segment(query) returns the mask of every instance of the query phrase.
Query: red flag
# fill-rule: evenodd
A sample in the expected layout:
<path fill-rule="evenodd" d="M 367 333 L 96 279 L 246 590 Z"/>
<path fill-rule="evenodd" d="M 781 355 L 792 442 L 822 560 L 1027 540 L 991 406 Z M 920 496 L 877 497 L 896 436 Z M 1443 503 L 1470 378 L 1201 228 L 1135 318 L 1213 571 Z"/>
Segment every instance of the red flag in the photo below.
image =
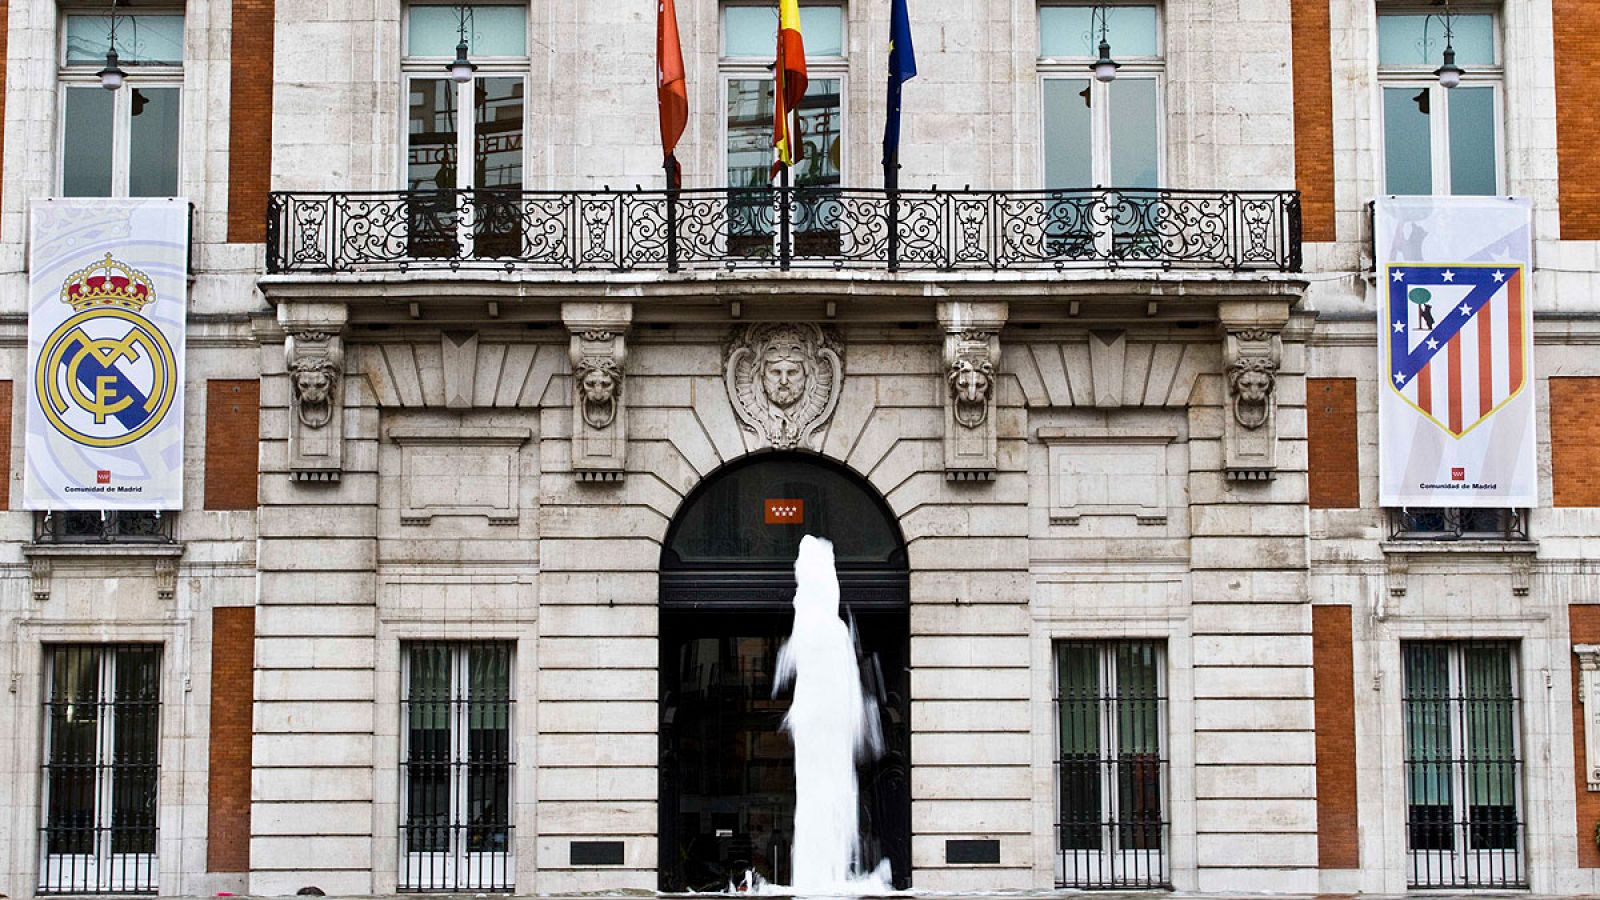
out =
<path fill-rule="evenodd" d="M 670 173 L 669 188 L 681 187 L 681 171 L 675 158 L 675 148 L 686 127 L 688 116 L 688 102 L 685 72 L 674 4 L 674 0 L 658 0 L 657 64 L 658 68 L 658 106 L 664 161 Z"/>
<path fill-rule="evenodd" d="M 799 11 L 798 0 L 779 0 L 779 25 L 775 71 L 775 89 L 774 146 L 778 157 L 771 170 L 771 177 L 776 177 L 782 167 L 791 166 L 803 157 L 797 110 L 807 90 L 807 74 Z"/>

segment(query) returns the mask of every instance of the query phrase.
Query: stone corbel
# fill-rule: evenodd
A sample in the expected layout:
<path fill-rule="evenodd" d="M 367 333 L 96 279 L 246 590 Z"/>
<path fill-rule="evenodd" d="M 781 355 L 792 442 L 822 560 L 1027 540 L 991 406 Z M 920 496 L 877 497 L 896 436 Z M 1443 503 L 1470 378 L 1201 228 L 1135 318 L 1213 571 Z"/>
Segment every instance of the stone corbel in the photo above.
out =
<path fill-rule="evenodd" d="M 40 603 L 48 602 L 50 598 L 50 589 L 53 570 L 52 561 L 47 557 L 35 556 L 29 559 L 30 569 L 31 593 L 34 601 Z"/>
<path fill-rule="evenodd" d="M 176 586 L 177 560 L 173 558 L 158 558 L 153 561 L 156 590 L 158 600 L 171 600 L 175 598 Z"/>
<path fill-rule="evenodd" d="M 1274 478 L 1277 459 L 1277 381 L 1282 362 L 1282 330 L 1288 321 L 1289 306 L 1283 301 L 1224 301 L 1218 306 L 1224 335 L 1225 396 L 1224 434 L 1226 478 L 1235 481 L 1265 481 Z"/>
<path fill-rule="evenodd" d="M 945 334 L 943 361 L 945 369 L 945 420 L 944 460 L 947 479 L 957 481 L 992 480 L 998 467 L 997 395 L 1001 356 L 999 334 L 1008 316 L 1008 305 L 1003 302 L 954 301 L 939 303 L 938 317 Z"/>
<path fill-rule="evenodd" d="M 1577 658 L 1580 679 L 1579 702 L 1584 706 L 1585 767 L 1587 791 L 1600 792 L 1600 645 L 1574 645 L 1573 651 Z"/>
<path fill-rule="evenodd" d="M 335 303 L 285 303 L 278 308 L 279 321 L 288 336 L 285 343 L 285 365 L 290 384 L 289 468 L 293 479 L 299 481 L 338 481 L 341 475 L 343 422 L 345 358 L 341 334 L 347 318 L 346 306 Z"/>
<path fill-rule="evenodd" d="M 625 472 L 627 449 L 625 391 L 626 334 L 632 318 L 632 305 L 625 303 L 566 303 L 562 309 L 563 321 L 571 333 L 569 350 L 572 369 L 573 428 L 571 442 L 572 468 L 579 481 L 619 481 Z"/>

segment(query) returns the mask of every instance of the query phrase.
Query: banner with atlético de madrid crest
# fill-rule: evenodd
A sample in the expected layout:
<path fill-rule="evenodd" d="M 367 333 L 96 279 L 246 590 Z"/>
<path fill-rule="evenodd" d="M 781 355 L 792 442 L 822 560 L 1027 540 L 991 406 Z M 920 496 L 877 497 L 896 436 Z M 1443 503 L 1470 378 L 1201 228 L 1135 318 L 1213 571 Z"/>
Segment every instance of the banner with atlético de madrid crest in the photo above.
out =
<path fill-rule="evenodd" d="M 186 330 L 189 223 L 188 202 L 177 198 L 121 199 L 76 198 L 39 201 L 31 205 L 29 273 L 29 364 L 24 496 L 26 508 L 38 510 L 174 510 L 182 508 L 184 419 L 184 365 Z"/>
<path fill-rule="evenodd" d="M 1375 221 L 1378 268 L 1380 503 L 1392 507 L 1475 507 L 1530 508 L 1538 504 L 1532 302 L 1531 206 L 1525 199 L 1486 197 L 1410 196 L 1378 199 Z"/>

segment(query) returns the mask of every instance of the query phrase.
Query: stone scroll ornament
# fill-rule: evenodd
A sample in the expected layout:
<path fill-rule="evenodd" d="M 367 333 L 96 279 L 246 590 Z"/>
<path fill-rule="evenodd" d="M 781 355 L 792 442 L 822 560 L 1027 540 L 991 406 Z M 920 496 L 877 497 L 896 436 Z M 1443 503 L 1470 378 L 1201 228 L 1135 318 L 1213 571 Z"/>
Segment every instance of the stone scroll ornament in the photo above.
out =
<path fill-rule="evenodd" d="M 626 352 L 625 335 L 619 331 L 589 329 L 573 333 L 570 346 L 573 381 L 574 435 L 573 442 L 573 467 L 581 481 L 614 481 L 620 479 L 626 460 L 626 441 L 623 399 Z"/>
<path fill-rule="evenodd" d="M 815 324 L 753 324 L 734 331 L 726 353 L 725 382 L 733 408 L 745 427 L 776 449 L 812 448 L 816 433 L 828 423 L 837 405 L 843 378 L 842 343 L 834 331 Z"/>
<path fill-rule="evenodd" d="M 287 373 L 290 379 L 293 413 L 290 438 L 291 469 L 296 480 L 338 480 L 342 454 L 341 383 L 345 364 L 342 340 L 338 334 L 316 331 L 290 333 L 285 344 Z"/>

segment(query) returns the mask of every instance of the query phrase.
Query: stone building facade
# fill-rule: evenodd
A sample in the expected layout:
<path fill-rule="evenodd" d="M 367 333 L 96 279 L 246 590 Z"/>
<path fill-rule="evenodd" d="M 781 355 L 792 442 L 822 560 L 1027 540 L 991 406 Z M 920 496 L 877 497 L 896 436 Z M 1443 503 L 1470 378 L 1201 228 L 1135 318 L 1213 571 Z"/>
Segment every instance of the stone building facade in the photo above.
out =
<path fill-rule="evenodd" d="M 181 55 L 130 66 L 129 91 L 180 90 L 169 177 L 194 208 L 184 509 L 172 515 L 88 520 L 19 508 L 25 410 L 28 205 L 81 188 L 70 94 L 92 85 L 100 8 L 2 1 L 4 143 L 0 222 L 0 420 L 9 425 L 0 532 L 0 895 L 133 891 L 166 895 L 505 891 L 549 893 L 714 886 L 746 865 L 783 877 L 784 746 L 766 690 L 786 597 L 781 555 L 808 529 L 834 537 L 891 753 L 862 773 L 872 851 L 894 860 L 898 882 L 929 890 L 1167 887 L 1190 891 L 1377 892 L 1485 886 L 1570 894 L 1600 892 L 1600 726 L 1582 701 L 1600 664 L 1599 366 L 1600 166 L 1586 77 L 1600 12 L 1577 0 L 1461 4 L 1461 43 L 1488 30 L 1466 88 L 1490 91 L 1489 191 L 1533 200 L 1540 505 L 1481 516 L 1378 505 L 1374 276 L 1367 203 L 1407 171 L 1388 92 L 1411 90 L 1444 107 L 1429 68 L 1385 58 L 1385 35 L 1438 10 L 1370 0 L 1169 0 L 1113 3 L 1128 66 L 1113 87 L 1089 84 L 1074 24 L 1090 5 L 1052 0 L 912 0 L 920 75 L 906 86 L 901 185 L 941 224 L 880 259 L 886 198 L 878 191 L 887 3 L 820 3 L 813 73 L 836 140 L 791 213 L 736 227 L 734 179 L 739 85 L 762 76 L 734 41 L 753 4 L 678 0 L 691 102 L 682 197 L 662 192 L 652 77 L 654 2 L 476 5 L 484 29 L 516 34 L 455 97 L 479 119 L 432 107 L 441 5 L 380 0 L 127 2 L 116 15 L 175 27 Z M 1116 123 L 1081 121 L 1087 184 L 1060 183 L 1073 97 L 1109 117 L 1149 89 L 1147 187 L 1197 191 L 1196 208 L 1154 190 L 1071 195 L 1146 219 L 1051 232 L 1071 203 L 1039 190 L 1107 183 L 1136 152 Z M 134 114 L 112 106 L 108 195 L 137 193 Z M 724 229 L 710 246 L 643 247 L 670 211 Z M 492 187 L 521 192 L 508 252 Z M 1035 257 L 1005 256 L 1009 226 L 1039 232 Z M 1470 152 L 1437 130 L 1439 172 Z M 64 756 L 69 719 L 86 743 Z"/>

